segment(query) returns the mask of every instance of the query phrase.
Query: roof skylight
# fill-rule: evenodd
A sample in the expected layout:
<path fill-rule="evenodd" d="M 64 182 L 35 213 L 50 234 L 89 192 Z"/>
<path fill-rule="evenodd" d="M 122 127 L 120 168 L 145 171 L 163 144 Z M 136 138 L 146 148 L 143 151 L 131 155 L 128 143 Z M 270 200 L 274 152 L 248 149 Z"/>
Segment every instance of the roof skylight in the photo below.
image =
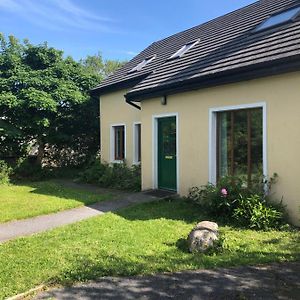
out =
<path fill-rule="evenodd" d="M 141 70 L 142 69 L 148 64 L 156 58 L 156 55 L 149 57 L 145 59 L 141 62 L 128 72 L 129 73 L 133 73 Z"/>
<path fill-rule="evenodd" d="M 270 17 L 254 29 L 254 32 L 256 32 L 270 28 L 275 26 L 280 25 L 287 22 L 292 21 L 300 14 L 300 6 L 298 6 L 285 11 L 281 12 Z"/>
<path fill-rule="evenodd" d="M 192 41 L 186 44 L 182 47 L 175 53 L 169 58 L 169 60 L 182 57 L 185 53 L 191 49 L 192 47 L 198 43 L 199 43 L 199 39 Z"/>

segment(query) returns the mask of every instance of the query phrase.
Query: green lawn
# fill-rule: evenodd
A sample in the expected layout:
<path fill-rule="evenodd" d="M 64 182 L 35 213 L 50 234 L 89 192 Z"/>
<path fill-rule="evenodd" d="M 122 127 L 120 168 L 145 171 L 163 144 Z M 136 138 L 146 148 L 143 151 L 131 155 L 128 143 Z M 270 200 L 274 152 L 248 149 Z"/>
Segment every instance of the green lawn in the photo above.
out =
<path fill-rule="evenodd" d="M 50 181 L 43 182 L 31 183 L 16 185 L 0 185 L 0 223 L 6 222 L 11 220 L 22 219 L 55 212 L 97 202 L 100 201 L 110 199 L 111 195 L 101 195 L 82 190 L 78 190 L 67 188 L 56 182 Z"/>
<path fill-rule="evenodd" d="M 300 239 L 298 231 L 290 232 L 271 231 L 267 232 L 259 232 L 248 230 L 239 230 L 229 227 L 221 227 L 221 231 L 226 239 L 227 250 L 222 253 L 212 255 L 194 254 L 189 254 L 186 250 L 185 238 L 195 223 L 201 220 L 199 212 L 193 205 L 180 200 L 170 202 L 166 201 L 144 204 L 122 210 L 118 213 L 111 213 L 53 230 L 49 232 L 13 241 L 0 245 L 0 298 L 10 296 L 27 290 L 42 283 L 49 284 L 68 284 L 79 281 L 94 279 L 100 276 L 115 275 L 119 276 L 203 268 L 226 267 L 231 266 L 300 260 Z"/>

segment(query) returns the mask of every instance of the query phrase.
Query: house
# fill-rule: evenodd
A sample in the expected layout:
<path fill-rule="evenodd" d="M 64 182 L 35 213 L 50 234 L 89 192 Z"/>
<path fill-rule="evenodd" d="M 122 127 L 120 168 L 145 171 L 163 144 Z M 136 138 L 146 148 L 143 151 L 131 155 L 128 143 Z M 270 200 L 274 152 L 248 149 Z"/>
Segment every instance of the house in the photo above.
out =
<path fill-rule="evenodd" d="M 262 0 L 203 24 L 173 35 L 152 44 L 96 87 L 93 92 L 100 97 L 101 155 L 103 161 L 117 163 L 126 160 L 128 164 L 137 164 L 141 162 L 143 190 L 152 189 L 164 189 L 173 190 L 182 195 L 186 195 L 190 187 L 216 182 L 219 177 L 225 175 L 243 175 L 250 179 L 261 174 L 269 177 L 275 172 L 279 174 L 279 181 L 275 187 L 278 198 L 282 196 L 290 214 L 292 221 L 299 224 L 300 190 L 299 178 L 300 174 L 300 1 L 292 0 Z"/>

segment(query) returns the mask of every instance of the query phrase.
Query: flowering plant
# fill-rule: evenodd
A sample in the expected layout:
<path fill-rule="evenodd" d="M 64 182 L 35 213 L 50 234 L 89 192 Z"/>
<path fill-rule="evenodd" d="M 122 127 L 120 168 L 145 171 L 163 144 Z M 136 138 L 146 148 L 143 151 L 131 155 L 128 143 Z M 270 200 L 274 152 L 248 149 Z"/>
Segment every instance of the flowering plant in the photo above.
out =
<path fill-rule="evenodd" d="M 228 192 L 226 188 L 222 188 L 221 190 L 221 194 L 223 197 L 227 197 L 228 196 Z"/>

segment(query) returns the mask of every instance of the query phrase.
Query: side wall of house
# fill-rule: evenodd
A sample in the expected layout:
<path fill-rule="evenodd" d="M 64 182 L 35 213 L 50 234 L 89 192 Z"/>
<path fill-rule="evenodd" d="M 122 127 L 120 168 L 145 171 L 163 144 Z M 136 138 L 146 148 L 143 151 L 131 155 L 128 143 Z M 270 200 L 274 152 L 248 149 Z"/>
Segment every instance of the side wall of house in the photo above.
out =
<path fill-rule="evenodd" d="M 135 122 L 140 122 L 140 111 L 126 103 L 124 96 L 126 94 L 126 90 L 122 90 L 116 92 L 101 96 L 100 99 L 100 122 L 101 158 L 102 162 L 112 162 L 111 151 L 111 126 L 116 125 L 125 125 L 125 133 L 126 137 L 125 148 L 125 159 L 128 165 L 132 165 L 134 160 L 134 151 L 133 147 L 134 131 L 133 127 Z"/>
<path fill-rule="evenodd" d="M 258 103 L 265 103 L 266 111 L 266 141 L 267 173 L 270 177 L 275 171 L 279 176 L 279 180 L 275 187 L 279 199 L 283 196 L 284 202 L 287 206 L 293 222 L 299 224 L 300 190 L 299 175 L 300 171 L 300 72 L 286 74 L 216 87 L 168 96 L 167 105 L 162 106 L 159 98 L 142 101 L 142 111 L 141 115 L 142 129 L 142 184 L 143 190 L 154 188 L 154 166 L 153 145 L 154 141 L 153 116 L 163 114 L 178 113 L 178 151 L 179 169 L 178 188 L 180 195 L 186 195 L 190 187 L 206 184 L 209 180 L 209 156 L 210 124 L 209 115 L 212 108 Z"/>

